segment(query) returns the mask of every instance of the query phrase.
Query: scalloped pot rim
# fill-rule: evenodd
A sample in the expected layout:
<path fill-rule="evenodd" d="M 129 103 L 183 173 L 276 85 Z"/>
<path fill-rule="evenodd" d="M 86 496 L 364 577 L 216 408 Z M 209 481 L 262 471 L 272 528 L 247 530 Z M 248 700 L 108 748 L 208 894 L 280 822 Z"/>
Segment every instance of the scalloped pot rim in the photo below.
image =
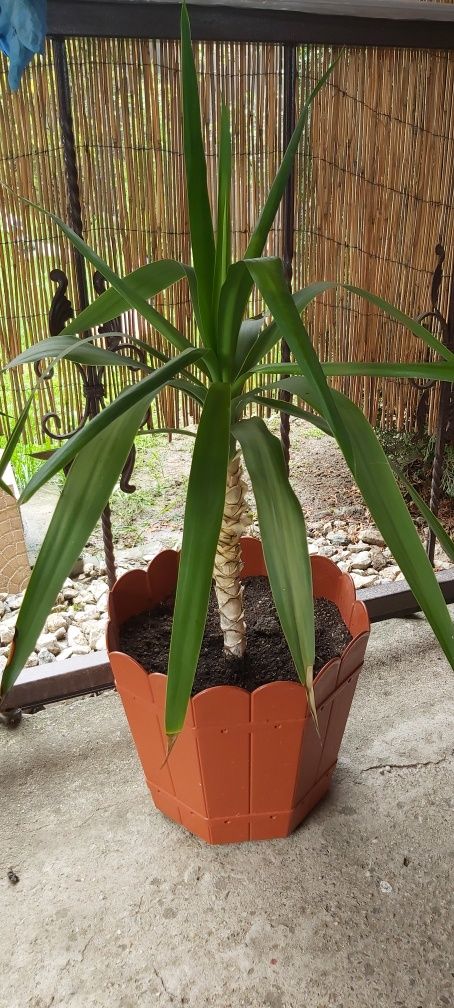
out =
<path fill-rule="evenodd" d="M 343 663 L 348 656 L 359 638 L 370 633 L 370 622 L 367 610 L 364 604 L 356 599 L 356 591 L 353 580 L 347 572 L 342 572 L 330 558 L 313 555 L 311 559 L 312 568 L 321 563 L 326 570 L 330 570 L 338 582 L 349 587 L 352 600 L 350 618 L 342 613 L 345 622 L 350 632 L 353 615 L 358 626 L 358 632 L 352 635 L 352 639 L 341 654 L 334 657 L 321 668 L 314 679 L 314 685 L 319 685 L 326 670 L 331 669 L 335 663 Z M 180 550 L 166 549 L 157 554 L 149 563 L 146 568 L 134 568 L 126 572 L 118 578 L 109 594 L 108 606 L 109 620 L 106 630 L 109 657 L 114 654 L 125 655 L 126 653 L 115 647 L 109 648 L 109 630 L 125 620 L 117 620 L 113 610 L 116 597 L 125 591 L 133 579 L 146 577 L 148 584 L 155 571 L 159 575 L 160 571 L 155 569 L 160 566 L 161 558 L 172 557 L 177 571 L 180 554 Z M 241 687 L 222 684 L 211 686 L 196 694 L 197 698 L 216 690 L 227 689 L 250 696 L 271 688 L 279 687 L 282 682 L 299 691 L 302 683 L 285 680 L 281 680 L 264 684 L 251 691 Z M 132 656 L 126 655 L 129 662 L 146 675 L 156 675 L 166 679 L 166 673 L 146 671 Z M 243 537 L 241 541 L 243 548 L 249 549 L 249 544 L 253 544 L 252 549 L 255 553 L 255 544 L 259 545 L 261 554 L 261 541 L 253 537 Z M 255 572 L 247 571 L 247 562 L 250 558 L 246 555 L 244 576 L 256 576 Z M 135 611 L 136 615 L 148 608 L 146 604 Z M 263 564 L 263 575 L 268 576 Z M 253 556 L 253 560 L 257 561 L 257 557 Z"/>
<path fill-rule="evenodd" d="M 210 844 L 285 837 L 295 829 L 328 791 L 371 629 L 365 605 L 357 600 L 353 580 L 326 557 L 311 557 L 315 596 L 325 595 L 337 604 L 353 637 L 342 654 L 324 665 L 314 680 L 319 727 L 318 735 L 307 706 L 306 692 L 299 682 L 281 681 L 263 684 L 251 692 L 239 686 L 213 685 L 192 697 L 180 738 L 167 759 L 164 714 L 167 675 L 160 672 L 147 673 L 133 658 L 116 649 L 118 645 L 118 627 L 129 618 L 164 600 L 175 589 L 178 571 L 179 552 L 167 549 L 156 556 L 146 568 L 125 572 L 110 592 L 107 644 L 115 681 L 154 803 L 159 810 Z M 260 540 L 246 537 L 243 541 L 243 577 L 267 575 Z"/>

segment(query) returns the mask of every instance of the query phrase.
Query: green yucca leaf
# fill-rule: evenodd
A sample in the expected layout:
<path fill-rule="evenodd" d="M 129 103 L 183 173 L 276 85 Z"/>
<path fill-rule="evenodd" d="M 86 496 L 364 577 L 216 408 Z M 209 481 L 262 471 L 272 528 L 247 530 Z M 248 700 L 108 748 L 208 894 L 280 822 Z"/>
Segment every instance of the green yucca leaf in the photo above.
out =
<path fill-rule="evenodd" d="M 348 284 L 333 281 L 323 282 L 313 283 L 293 294 L 294 301 L 300 313 L 319 295 L 329 290 L 344 289 L 362 298 L 380 309 L 396 321 L 404 326 L 446 361 L 453 365 L 454 355 L 451 350 L 435 337 L 420 323 L 405 314 L 387 301 L 364 289 Z M 268 328 L 261 333 L 247 358 L 243 363 L 241 379 L 245 380 L 245 375 L 256 369 L 260 360 L 270 352 L 279 340 L 283 338 L 282 334 L 275 320 Z M 357 362 L 348 362 L 345 366 L 354 366 Z M 341 361 L 337 366 L 343 366 Z M 356 372 L 341 372 L 347 374 Z"/>
<path fill-rule="evenodd" d="M 181 61 L 183 128 L 186 182 L 193 260 L 197 283 L 198 299 L 202 340 L 207 347 L 215 348 L 215 338 L 212 303 L 215 261 L 215 245 L 207 182 L 207 173 L 201 126 L 200 106 L 194 57 L 192 47 L 188 12 L 184 3 L 181 13 Z"/>
<path fill-rule="evenodd" d="M 272 593 L 279 619 L 300 680 L 311 693 L 315 648 L 312 579 L 305 524 L 301 506 L 288 480 L 280 440 L 269 432 L 263 420 L 256 417 L 236 423 L 231 430 L 240 443 L 254 493 L 265 561 Z M 313 708 L 313 694 L 310 698 Z"/>
<path fill-rule="evenodd" d="M 364 376 L 400 378 L 414 378 L 450 382 L 454 381 L 454 362 L 443 361 L 438 363 L 423 363 L 419 362 L 389 363 L 368 362 L 328 362 L 321 365 L 325 376 L 332 377 L 355 375 Z M 241 377 L 245 378 L 255 375 L 267 375 L 296 376 L 301 375 L 301 367 L 297 364 L 276 363 L 274 364 L 259 365 L 247 374 Z"/>
<path fill-rule="evenodd" d="M 229 118 L 229 109 L 223 105 L 221 113 L 221 123 L 219 153 L 218 186 L 218 197 L 216 247 L 213 298 L 213 316 L 217 316 L 220 292 L 226 277 L 231 260 L 231 228 L 230 209 L 231 187 L 231 142 Z"/>
<path fill-rule="evenodd" d="M 169 738 L 178 734 L 182 728 L 195 674 L 204 632 L 216 552 L 224 508 L 230 439 L 230 388 L 228 384 L 215 383 L 208 389 L 195 441 L 187 493 L 182 544 L 169 657 L 166 708 L 166 731 Z"/>
<path fill-rule="evenodd" d="M 295 158 L 303 131 L 307 123 L 310 109 L 315 98 L 332 73 L 341 55 L 331 64 L 305 102 L 278 171 L 273 182 L 256 226 L 247 246 L 244 258 L 250 260 L 261 256 L 292 171 Z M 228 271 L 221 299 L 219 318 L 218 344 L 222 350 L 223 360 L 229 362 L 229 369 L 233 366 L 237 336 L 246 308 L 253 284 L 250 276 L 241 261 Z"/>
<path fill-rule="evenodd" d="M 65 235 L 91 265 L 95 267 L 122 297 L 129 307 L 135 309 L 174 346 L 181 351 L 193 346 L 161 313 L 157 311 L 135 290 L 134 285 L 130 286 L 128 278 L 120 278 L 96 252 L 70 227 L 60 218 L 50 211 L 18 194 L 4 182 L 0 182 L 1 185 L 9 191 L 24 204 L 30 206 L 36 210 L 43 216 L 52 221 Z"/>
<path fill-rule="evenodd" d="M 273 398 L 258 394 L 248 396 L 248 400 L 255 402 L 260 405 L 279 412 L 284 412 L 293 417 L 304 420 L 328 435 L 333 437 L 332 431 L 328 423 L 321 417 L 289 402 L 278 398 Z"/>
<path fill-rule="evenodd" d="M 15 495 L 2 478 L 4 475 L 7 467 L 11 461 L 15 449 L 19 441 L 26 424 L 30 409 L 37 389 L 35 388 L 28 398 L 23 409 L 8 438 L 4 449 L 0 458 L 0 488 L 10 496 Z"/>
<path fill-rule="evenodd" d="M 342 394 L 332 389 L 336 405 L 343 422 L 340 428 L 329 422 L 335 437 L 374 520 L 431 626 L 450 663 L 454 667 L 454 626 L 435 575 L 402 496 L 388 460 L 373 430 L 361 410 Z M 279 382 L 279 387 L 307 402 L 327 419 L 322 401 L 305 378 L 288 378 Z M 349 434 L 348 454 L 344 449 L 344 431 L 347 427 Z"/>
<path fill-rule="evenodd" d="M 33 569 L 17 619 L 14 638 L 1 683 L 1 695 L 5 694 L 17 679 L 34 647 L 58 593 L 64 581 L 88 539 L 108 500 L 125 463 L 136 433 L 148 405 L 146 397 L 117 419 L 83 447 L 72 465 Z"/>
<path fill-rule="evenodd" d="M 123 279 L 127 282 L 130 292 L 147 299 L 153 297 L 186 276 L 187 268 L 183 265 L 174 260 L 163 259 L 159 261 L 149 263 L 131 272 Z M 97 298 L 66 325 L 62 332 L 66 334 L 75 334 L 83 332 L 113 320 L 131 308 L 130 304 L 120 292 L 111 287 Z"/>
<path fill-rule="evenodd" d="M 120 354 L 95 346 L 89 341 L 80 340 L 76 336 L 62 334 L 39 341 L 29 347 L 5 366 L 5 370 L 44 359 L 60 358 L 63 351 L 65 357 L 71 361 L 85 365 L 100 366 L 127 366 L 135 370 L 150 370 L 147 366 Z M 94 339 L 98 337 L 90 337 Z"/>
<path fill-rule="evenodd" d="M 33 475 L 22 493 L 20 500 L 22 504 L 28 500 L 58 472 L 65 468 L 74 460 L 81 450 L 121 416 L 146 397 L 148 404 L 160 389 L 172 380 L 176 374 L 199 358 L 203 351 L 194 348 L 183 352 L 180 356 L 173 359 L 139 382 L 124 389 L 117 398 L 69 439 L 62 444 Z"/>

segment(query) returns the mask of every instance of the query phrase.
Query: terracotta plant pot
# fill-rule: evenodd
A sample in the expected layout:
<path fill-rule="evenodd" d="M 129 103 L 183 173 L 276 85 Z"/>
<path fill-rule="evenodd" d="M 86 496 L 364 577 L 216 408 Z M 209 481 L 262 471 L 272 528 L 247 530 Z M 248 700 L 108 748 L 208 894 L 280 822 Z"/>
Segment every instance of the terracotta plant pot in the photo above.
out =
<path fill-rule="evenodd" d="M 238 687 L 221 686 L 209 688 L 192 698 L 181 734 L 166 763 L 164 723 L 166 675 L 146 672 L 134 659 L 119 651 L 119 627 L 128 619 L 166 599 L 176 588 L 179 554 L 171 550 L 160 553 L 145 570 L 129 571 L 118 580 L 110 594 L 107 644 L 113 673 L 155 805 L 165 814 L 211 844 L 284 837 L 294 830 L 327 792 L 335 766 L 358 676 L 363 662 L 370 627 L 366 607 L 357 600 L 352 579 L 326 557 L 312 557 L 312 567 L 315 598 L 323 596 L 336 603 L 353 638 L 340 657 L 327 663 L 314 680 L 320 738 L 308 711 L 305 689 L 299 684 L 285 681 L 267 684 L 250 693 Z M 256 538 L 243 539 L 244 577 L 266 575 L 261 544 Z"/>

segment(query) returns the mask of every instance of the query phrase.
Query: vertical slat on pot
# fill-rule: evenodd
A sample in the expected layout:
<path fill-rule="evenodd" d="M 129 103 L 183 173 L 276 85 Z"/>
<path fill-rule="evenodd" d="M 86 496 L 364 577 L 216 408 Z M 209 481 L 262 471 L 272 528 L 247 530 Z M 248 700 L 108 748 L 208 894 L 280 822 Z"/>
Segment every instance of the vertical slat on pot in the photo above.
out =
<path fill-rule="evenodd" d="M 189 829 L 199 833 L 194 824 L 195 817 L 200 816 L 206 818 L 207 812 L 200 767 L 196 735 L 194 728 L 194 721 L 192 703 L 190 703 L 185 717 L 184 726 L 175 743 L 168 758 L 168 764 L 173 783 L 174 792 L 178 800 L 178 809 L 181 822 Z M 164 735 L 165 700 L 166 676 L 162 685 L 156 676 L 156 683 L 160 691 L 159 706 L 162 713 L 162 731 Z M 155 689 L 153 676 L 153 691 Z"/>
<path fill-rule="evenodd" d="M 192 703 L 200 767 L 201 782 L 207 815 L 210 821 L 211 842 L 237 842 L 248 839 L 249 786 L 250 736 L 250 694 L 245 690 L 225 686 L 206 690 L 194 697 Z"/>
<path fill-rule="evenodd" d="M 336 691 L 332 700 L 329 721 L 322 756 L 318 770 L 318 776 L 321 776 L 333 766 L 337 759 L 355 690 L 360 668 Z"/>
<path fill-rule="evenodd" d="M 311 717 L 306 718 L 297 774 L 292 802 L 292 806 L 296 807 L 306 796 L 315 785 L 320 775 L 319 768 L 330 717 L 331 701 L 327 700 L 317 708 L 319 735 Z"/>
<path fill-rule="evenodd" d="M 167 792 L 173 793 L 173 784 L 168 763 L 164 763 L 166 749 L 162 726 L 162 714 L 159 703 L 159 685 L 155 681 L 150 689 L 151 678 L 138 663 L 128 656 L 119 652 L 114 652 L 109 655 L 116 686 L 121 699 L 144 773 L 149 787 L 156 786 Z M 163 680 L 162 684 L 165 691 L 165 676 L 154 677 Z"/>
<path fill-rule="evenodd" d="M 315 702 L 317 710 L 322 703 L 334 692 L 337 682 L 340 664 L 340 658 L 334 658 L 323 667 L 315 678 L 314 687 Z"/>
<path fill-rule="evenodd" d="M 369 630 L 366 631 L 352 640 L 343 653 L 336 686 L 339 687 L 353 674 L 362 667 L 369 637 Z"/>
<path fill-rule="evenodd" d="M 254 691 L 251 697 L 251 724 L 252 728 L 251 747 L 251 815 L 266 814 L 272 824 L 276 820 L 272 817 L 282 813 L 289 815 L 292 807 L 303 732 L 306 721 L 307 703 L 306 693 L 298 683 L 278 682 L 268 684 Z"/>

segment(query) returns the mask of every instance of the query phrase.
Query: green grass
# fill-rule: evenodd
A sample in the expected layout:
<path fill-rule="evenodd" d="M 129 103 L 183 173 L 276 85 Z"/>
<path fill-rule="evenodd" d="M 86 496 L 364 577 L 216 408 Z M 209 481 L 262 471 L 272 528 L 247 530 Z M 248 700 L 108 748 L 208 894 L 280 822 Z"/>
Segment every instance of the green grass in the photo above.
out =
<path fill-rule="evenodd" d="M 50 446 L 50 442 L 44 443 L 40 445 L 33 445 L 20 442 L 16 447 L 12 457 L 12 468 L 19 491 L 21 492 L 42 463 L 41 461 L 32 457 L 32 452 L 48 450 Z M 6 443 L 6 436 L 0 436 L 0 450 L 4 448 Z"/>
<path fill-rule="evenodd" d="M 149 436 L 136 438 L 136 462 L 130 482 L 138 487 L 133 494 L 124 494 L 117 486 L 111 499 L 112 518 L 116 533 L 127 547 L 137 545 L 143 541 L 145 532 L 152 520 L 152 514 L 156 509 L 156 500 L 162 496 L 164 491 L 161 459 L 163 447 L 168 445 L 166 436 L 159 435 L 155 437 Z"/>

